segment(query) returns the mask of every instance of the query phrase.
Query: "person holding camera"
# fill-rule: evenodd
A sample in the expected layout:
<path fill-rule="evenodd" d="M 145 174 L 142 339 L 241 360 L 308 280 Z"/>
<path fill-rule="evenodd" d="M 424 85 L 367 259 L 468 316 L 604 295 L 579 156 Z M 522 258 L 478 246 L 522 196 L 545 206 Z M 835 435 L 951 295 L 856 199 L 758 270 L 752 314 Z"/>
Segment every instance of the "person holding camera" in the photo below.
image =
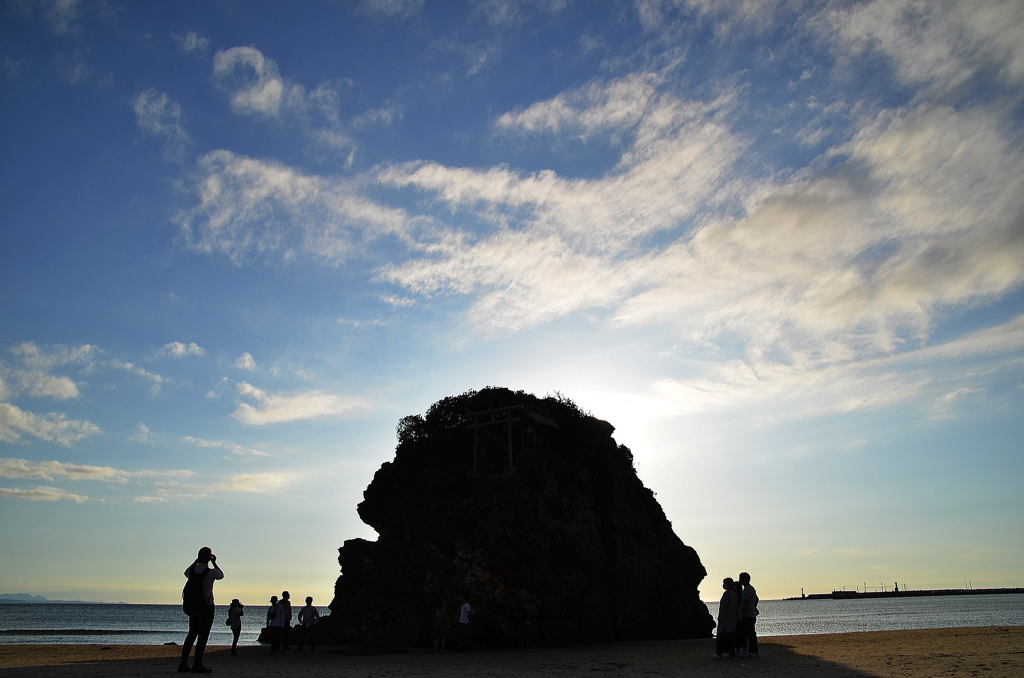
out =
<path fill-rule="evenodd" d="M 213 593 L 214 582 L 224 578 L 224 573 L 217 564 L 217 558 L 209 547 L 204 547 L 199 550 L 196 560 L 184 570 L 184 575 L 188 580 L 183 591 L 183 607 L 189 618 L 189 630 L 184 642 L 178 672 L 208 673 L 212 671 L 203 665 L 203 658 L 214 618 L 215 608 Z M 188 658 L 194 642 L 195 652 L 192 668 L 188 667 Z"/>

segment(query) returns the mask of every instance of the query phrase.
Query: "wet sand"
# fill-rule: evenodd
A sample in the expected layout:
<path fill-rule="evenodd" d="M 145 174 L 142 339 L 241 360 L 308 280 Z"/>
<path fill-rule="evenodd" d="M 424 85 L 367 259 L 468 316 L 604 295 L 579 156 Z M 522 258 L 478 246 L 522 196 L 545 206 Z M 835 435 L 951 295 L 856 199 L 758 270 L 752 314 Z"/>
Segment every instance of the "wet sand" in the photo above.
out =
<path fill-rule="evenodd" d="M 761 658 L 712 661 L 713 640 L 618 643 L 594 646 L 527 650 L 478 650 L 463 654 L 455 652 L 435 653 L 417 650 L 402 653 L 352 654 L 330 647 L 318 648 L 315 653 L 291 651 L 270 657 L 264 647 L 240 647 L 238 656 L 231 656 L 226 648 L 210 647 L 206 662 L 216 676 L 272 676 L 282 678 L 422 676 L 472 678 L 480 677 L 655 676 L 791 676 L 797 678 L 824 676 L 861 677 L 1024 676 L 1024 627 L 989 627 L 770 637 L 761 640 Z M 0 645 L 0 676 L 146 676 L 175 674 L 180 649 L 174 646 Z"/>

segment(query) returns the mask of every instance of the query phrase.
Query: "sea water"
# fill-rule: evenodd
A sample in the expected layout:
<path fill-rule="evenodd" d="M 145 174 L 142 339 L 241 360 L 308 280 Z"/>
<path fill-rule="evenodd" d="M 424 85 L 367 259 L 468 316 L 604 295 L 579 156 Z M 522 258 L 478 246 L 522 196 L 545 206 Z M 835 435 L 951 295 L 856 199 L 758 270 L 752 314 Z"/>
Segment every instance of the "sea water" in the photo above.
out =
<path fill-rule="evenodd" d="M 993 626 L 1007 625 L 1016 626 L 1024 625 L 1024 594 L 990 594 L 986 595 L 971 595 L 850 599 L 759 601 L 756 628 L 758 636 L 789 635 L 939 628 Z M 717 618 L 718 603 L 708 603 L 709 612 Z"/>
<path fill-rule="evenodd" d="M 787 635 L 929 628 L 1007 625 L 1024 626 L 1024 594 L 1006 594 L 838 600 L 759 601 L 758 636 Z M 125 644 L 158 645 L 171 642 L 181 644 L 187 632 L 187 618 L 178 605 L 67 604 L 0 604 L 0 644 Z M 254 645 L 265 620 L 266 606 L 247 607 L 239 644 Z M 211 645 L 230 645 L 232 636 L 225 622 L 227 606 L 218 606 L 210 640 Z M 717 616 L 717 602 L 708 605 L 712 616 Z M 318 608 L 322 616 L 330 612 L 325 608 Z"/>
<path fill-rule="evenodd" d="M 87 604 L 46 604 L 0 604 L 0 644 L 53 644 L 160 645 L 172 642 L 182 644 L 188 629 L 188 619 L 179 605 Z M 245 607 L 239 645 L 256 645 L 261 628 L 265 625 L 267 605 Z M 210 645 L 230 645 L 233 637 L 230 627 L 225 625 L 227 606 L 218 604 L 209 641 Z M 317 608 L 321 615 L 329 614 L 329 609 Z M 297 615 L 300 606 L 293 606 L 293 614 Z"/>

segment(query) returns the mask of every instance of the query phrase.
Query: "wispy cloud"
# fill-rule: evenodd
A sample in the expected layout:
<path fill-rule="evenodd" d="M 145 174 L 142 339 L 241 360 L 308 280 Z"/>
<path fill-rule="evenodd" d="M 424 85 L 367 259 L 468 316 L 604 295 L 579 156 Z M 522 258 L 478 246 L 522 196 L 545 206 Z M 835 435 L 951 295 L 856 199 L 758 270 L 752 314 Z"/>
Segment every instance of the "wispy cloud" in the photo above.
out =
<path fill-rule="evenodd" d="M 252 448 L 247 448 L 237 444 L 225 441 L 208 440 L 192 436 L 186 436 L 181 439 L 187 443 L 202 448 L 222 449 L 236 456 L 245 457 L 268 457 L 272 455 L 260 450 Z"/>
<path fill-rule="evenodd" d="M 855 57 L 864 52 L 880 52 L 892 60 L 898 77 L 907 84 L 924 85 L 944 93 L 952 92 L 981 71 L 993 71 L 1009 85 L 1019 85 L 1024 78 L 1024 46 L 1019 38 L 1024 30 L 1024 14 L 1015 0 L 998 0 L 977 4 L 943 0 L 923 4 L 909 1 L 874 0 L 845 7 L 831 7 L 812 17 L 810 25 L 828 28 L 827 36 L 837 48 Z"/>
<path fill-rule="evenodd" d="M 921 399 L 932 403 L 930 411 L 921 413 L 936 419 L 951 416 L 956 403 L 966 396 L 983 393 L 980 385 L 992 370 L 1006 370 L 1000 358 L 1017 354 L 1024 348 L 1024 315 L 1004 324 L 976 331 L 946 342 L 874 358 L 862 358 L 851 354 L 844 360 L 777 362 L 761 356 L 704 365 L 700 376 L 687 379 L 663 379 L 653 383 L 647 392 L 629 397 L 639 405 L 635 408 L 654 418 L 740 409 L 772 414 L 757 414 L 759 421 L 808 418 L 824 415 L 868 410 Z"/>
<path fill-rule="evenodd" d="M 936 419 L 952 419 L 955 415 L 955 410 L 957 403 L 966 397 L 980 392 L 980 388 L 963 386 L 958 388 L 943 395 L 936 400 L 932 407 L 932 417 Z"/>
<path fill-rule="evenodd" d="M 239 395 L 252 402 L 241 402 L 233 414 L 234 418 L 246 424 L 255 426 L 327 417 L 347 415 L 369 407 L 368 403 L 358 398 L 333 394 L 320 391 L 310 391 L 287 394 L 272 394 L 257 388 L 246 382 L 240 382 L 237 387 Z"/>
<path fill-rule="evenodd" d="M 156 357 L 182 358 L 187 357 L 196 357 L 204 355 L 205 349 L 201 346 L 193 342 L 186 343 L 177 341 L 165 344 L 156 351 Z"/>
<path fill-rule="evenodd" d="M 187 53 L 199 52 L 200 53 L 205 53 L 209 46 L 209 39 L 194 31 L 189 32 L 182 36 L 175 34 L 173 37 L 181 51 Z"/>
<path fill-rule="evenodd" d="M 0 399 L 11 396 L 15 393 L 23 393 L 33 397 L 45 397 L 63 400 L 78 398 L 80 394 L 77 384 L 70 377 L 53 375 L 40 370 L 4 370 L 0 365 L 0 379 L 6 371 L 7 381 L 11 384 L 0 390 Z"/>
<path fill-rule="evenodd" d="M 159 392 L 166 380 L 162 375 L 148 370 L 132 362 L 114 358 L 103 363 L 110 367 L 133 375 L 150 382 L 150 395 L 155 396 Z"/>
<path fill-rule="evenodd" d="M 658 75 L 642 73 L 605 83 L 595 83 L 498 118 L 497 126 L 502 132 L 530 134 L 568 133 L 622 147 L 618 163 L 603 176 L 593 180 L 562 177 L 550 170 L 526 175 L 501 167 L 478 170 L 425 163 L 388 167 L 378 173 L 380 182 L 430 193 L 453 210 L 469 212 L 493 228 L 491 233 L 454 232 L 422 249 L 424 255 L 382 269 L 382 277 L 417 294 L 468 294 L 475 298 L 469 316 L 472 324 L 511 330 L 584 309 L 616 306 L 641 283 L 647 258 L 640 243 L 657 234 L 686 227 L 687 222 L 715 203 L 745 143 L 718 118 L 729 106 L 729 96 L 710 102 L 688 102 L 656 90 Z"/>
<path fill-rule="evenodd" d="M 340 117 L 341 90 L 338 83 L 323 82 L 312 88 L 287 80 L 281 75 L 277 63 L 254 47 L 244 46 L 219 51 L 214 55 L 213 76 L 218 85 L 228 93 L 233 111 L 238 114 L 282 122 L 294 122 L 317 144 L 337 149 L 351 147 L 353 142 Z"/>
<path fill-rule="evenodd" d="M 360 0 L 358 4 L 358 10 L 363 14 L 371 16 L 389 18 L 406 18 L 419 13 L 423 5 L 423 0 Z"/>
<path fill-rule="evenodd" d="M 26 6 L 34 8 L 41 13 L 42 17 L 49 25 L 55 34 L 65 36 L 74 35 L 80 32 L 82 28 L 80 21 L 81 8 L 82 4 L 79 0 L 40 0 L 32 3 L 26 3 Z"/>
<path fill-rule="evenodd" d="M 98 360 L 102 352 L 96 345 L 84 344 L 77 346 L 58 345 L 46 347 L 42 347 L 33 342 L 25 342 L 11 348 L 10 352 L 27 366 L 38 369 L 49 370 L 68 365 L 89 365 Z"/>
<path fill-rule="evenodd" d="M 42 501 L 53 502 L 67 500 L 77 503 L 84 503 L 88 501 L 88 497 L 83 495 L 75 494 L 70 493 L 58 488 L 45 486 L 37 486 L 29 488 L 6 488 L 0 487 L 0 495 L 5 496 L 32 501 Z"/>
<path fill-rule="evenodd" d="M 143 444 L 153 443 L 154 435 L 150 428 L 144 422 L 139 422 L 136 427 L 136 431 L 130 438 L 131 441 Z"/>
<path fill-rule="evenodd" d="M 0 442 L 18 442 L 22 435 L 28 435 L 38 439 L 65 447 L 69 447 L 90 436 L 100 434 L 101 428 L 90 421 L 70 419 L 62 413 L 54 412 L 41 415 L 24 410 L 12 404 L 0 402 Z"/>
<path fill-rule="evenodd" d="M 164 157 L 171 161 L 180 163 L 184 161 L 186 150 L 193 143 L 184 126 L 181 106 L 170 99 L 167 94 L 151 89 L 138 93 L 132 103 L 139 129 L 160 139 L 163 145 Z"/>
<path fill-rule="evenodd" d="M 207 153 L 200 160 L 195 184 L 200 203 L 177 218 L 187 245 L 198 251 L 225 255 L 238 264 L 272 254 L 288 259 L 299 257 L 312 258 L 330 265 L 341 264 L 372 240 L 387 235 L 403 238 L 411 226 L 410 219 L 403 210 L 382 205 L 363 196 L 358 185 L 350 180 L 312 176 L 278 163 L 241 156 L 224 150 Z"/>
<path fill-rule="evenodd" d="M 180 479 L 194 476 L 195 472 L 184 470 L 146 470 L 132 471 L 111 467 L 74 464 L 55 460 L 38 462 L 16 458 L 0 458 L 0 477 L 12 479 L 37 479 L 49 481 L 60 480 L 83 481 L 94 481 L 123 484 L 133 479 Z"/>
<path fill-rule="evenodd" d="M 250 371 L 255 370 L 257 366 L 254 357 L 249 352 L 242 352 L 234 362 L 234 366 L 239 369 Z"/>
<path fill-rule="evenodd" d="M 229 476 L 213 484 L 211 488 L 212 492 L 224 492 L 262 494 L 273 494 L 284 490 L 295 481 L 295 476 L 285 473 L 253 473 L 251 474 L 240 474 Z"/>
<path fill-rule="evenodd" d="M 293 473 L 267 472 L 263 473 L 234 474 L 199 482 L 168 482 L 151 494 L 137 496 L 132 500 L 137 503 L 158 503 L 206 498 L 227 493 L 254 494 L 276 494 L 284 491 L 300 480 L 301 476 Z"/>

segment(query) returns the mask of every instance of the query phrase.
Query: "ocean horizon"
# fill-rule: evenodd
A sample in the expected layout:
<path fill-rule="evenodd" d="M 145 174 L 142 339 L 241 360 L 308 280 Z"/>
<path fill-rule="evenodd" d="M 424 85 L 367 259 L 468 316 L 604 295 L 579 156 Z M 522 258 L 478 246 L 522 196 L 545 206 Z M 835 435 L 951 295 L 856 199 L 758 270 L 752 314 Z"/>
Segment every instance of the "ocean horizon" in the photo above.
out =
<path fill-rule="evenodd" d="M 1008 625 L 1024 627 L 1024 594 L 919 597 L 855 600 L 761 600 L 757 628 L 760 637 L 831 633 Z M 182 642 L 187 631 L 187 619 L 179 605 L 153 605 L 106 603 L 9 603 L 0 606 L 0 645 L 33 644 L 159 645 Z M 239 645 L 255 645 L 264 620 L 265 605 L 247 606 Z M 227 606 L 218 604 L 210 645 L 230 645 L 232 636 L 225 622 Z M 712 616 L 717 616 L 718 603 L 707 603 Z M 318 607 L 322 615 L 330 614 L 326 607 Z"/>

